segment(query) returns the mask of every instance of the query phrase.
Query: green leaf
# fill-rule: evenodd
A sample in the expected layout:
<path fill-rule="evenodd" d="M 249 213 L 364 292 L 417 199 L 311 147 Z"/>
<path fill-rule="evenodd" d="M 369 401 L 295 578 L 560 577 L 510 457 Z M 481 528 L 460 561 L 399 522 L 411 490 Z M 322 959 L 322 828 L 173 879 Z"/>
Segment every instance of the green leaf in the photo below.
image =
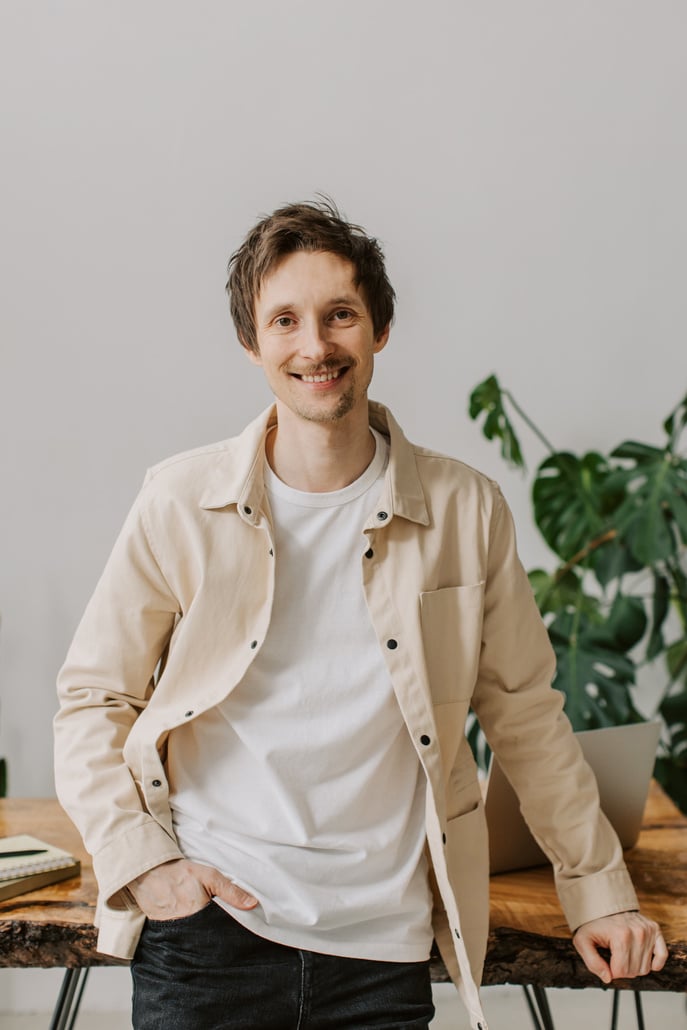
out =
<path fill-rule="evenodd" d="M 679 437 L 687 422 L 687 394 L 678 404 L 665 421 L 663 427 L 670 439 L 669 448 L 672 450 L 676 444 Z"/>
<path fill-rule="evenodd" d="M 527 574 L 541 615 L 581 609 L 591 617 L 598 616 L 599 602 L 597 598 L 583 592 L 581 576 L 574 569 L 569 569 L 562 575 L 558 572 L 551 574 L 541 569 L 534 569 Z"/>
<path fill-rule="evenodd" d="M 678 605 L 685 604 L 687 605 L 687 576 L 683 570 L 677 565 L 671 565 L 670 567 L 671 573 L 674 579 L 677 590 L 677 599 Z"/>
<path fill-rule="evenodd" d="M 683 543 L 687 545 L 687 501 L 681 493 L 677 492 L 671 497 L 670 511 L 674 519 Z"/>
<path fill-rule="evenodd" d="M 544 460 L 537 471 L 532 491 L 535 520 L 547 543 L 556 554 L 565 561 L 570 560 L 603 534 L 608 529 L 608 514 L 612 507 L 605 486 L 610 470 L 607 461 L 601 454 L 591 452 L 580 458 L 570 452 L 559 452 Z"/>
<path fill-rule="evenodd" d="M 676 543 L 670 527 L 664 513 L 657 506 L 641 509 L 637 508 L 633 516 L 627 519 L 622 528 L 623 534 L 629 548 L 639 561 L 649 565 L 666 560 L 676 552 Z"/>
<path fill-rule="evenodd" d="M 620 578 L 627 573 L 636 572 L 645 567 L 635 558 L 624 541 L 616 536 L 591 552 L 589 562 L 601 586 L 605 587 L 610 583 Z"/>
<path fill-rule="evenodd" d="M 668 740 L 665 749 L 667 753 L 657 763 L 656 772 L 657 778 L 683 811 L 687 813 L 687 686 L 679 692 L 669 695 L 662 703 L 660 711 L 666 723 Z"/>
<path fill-rule="evenodd" d="M 633 443 L 625 443 L 615 450 L 611 456 L 631 460 L 635 463 L 630 468 L 617 468 L 609 478 L 607 485 L 610 489 L 623 491 L 625 497 L 614 516 L 619 535 L 637 561 L 650 566 L 674 557 L 678 554 L 680 538 L 687 541 L 687 462 L 673 456 L 668 452 Z"/>
<path fill-rule="evenodd" d="M 644 604 L 640 598 L 627 596 L 619 593 L 615 597 L 606 625 L 606 629 L 613 639 L 613 645 L 624 651 L 629 651 L 641 640 L 646 630 L 648 621 Z"/>
<path fill-rule="evenodd" d="M 666 721 L 670 729 L 677 727 L 677 731 L 685 733 L 685 741 L 687 744 L 687 687 L 678 693 L 670 695 L 662 702 L 660 710 Z"/>
<path fill-rule="evenodd" d="M 666 453 L 664 449 L 634 441 L 626 441 L 612 451 L 612 456 L 624 459 L 630 459 L 638 462 L 655 461 L 660 461 L 664 459 Z"/>
<path fill-rule="evenodd" d="M 491 375 L 476 387 L 470 395 L 469 408 L 470 419 L 476 420 L 483 412 L 486 416 L 482 425 L 483 435 L 490 441 L 496 438 L 501 440 L 501 455 L 510 465 L 525 469 L 520 443 L 512 424 L 505 411 L 503 403 L 503 392 L 495 375 Z"/>
<path fill-rule="evenodd" d="M 473 711 L 471 709 L 468 714 L 466 736 L 474 758 L 478 767 L 486 771 L 488 769 L 491 750 L 488 744 L 478 721 Z"/>
<path fill-rule="evenodd" d="M 618 610 L 614 620 L 600 626 L 591 620 L 584 612 L 564 613 L 556 617 L 548 628 L 550 639 L 557 657 L 557 672 L 553 685 L 566 694 L 565 709 L 575 729 L 593 728 L 642 720 L 632 702 L 629 688 L 635 680 L 635 664 L 624 648 L 624 640 L 633 638 L 637 631 L 636 612 L 629 616 L 627 607 L 623 605 L 625 612 Z"/>
<path fill-rule="evenodd" d="M 662 628 L 669 610 L 670 590 L 670 584 L 667 578 L 658 572 L 654 572 L 654 589 L 652 601 L 652 625 L 647 650 L 647 659 L 652 660 L 665 649 L 665 642 L 663 637 Z"/>
<path fill-rule="evenodd" d="M 687 756 L 683 750 L 681 756 L 670 753 L 657 759 L 654 770 L 654 775 L 663 788 L 683 813 L 687 815 Z"/>
<path fill-rule="evenodd" d="M 687 639 L 680 639 L 671 645 L 666 652 L 666 663 L 672 680 L 679 680 L 685 674 L 687 674 Z"/>

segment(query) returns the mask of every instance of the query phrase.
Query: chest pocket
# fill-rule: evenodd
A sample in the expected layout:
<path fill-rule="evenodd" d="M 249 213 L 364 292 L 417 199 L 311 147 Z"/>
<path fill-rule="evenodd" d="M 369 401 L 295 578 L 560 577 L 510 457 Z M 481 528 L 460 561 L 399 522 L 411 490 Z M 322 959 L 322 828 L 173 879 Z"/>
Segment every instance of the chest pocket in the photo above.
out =
<path fill-rule="evenodd" d="M 482 625 L 484 594 L 484 581 L 472 585 L 449 587 L 420 594 L 421 625 L 426 665 L 430 679 L 431 692 L 435 705 L 471 698 L 478 670 L 482 638 Z"/>

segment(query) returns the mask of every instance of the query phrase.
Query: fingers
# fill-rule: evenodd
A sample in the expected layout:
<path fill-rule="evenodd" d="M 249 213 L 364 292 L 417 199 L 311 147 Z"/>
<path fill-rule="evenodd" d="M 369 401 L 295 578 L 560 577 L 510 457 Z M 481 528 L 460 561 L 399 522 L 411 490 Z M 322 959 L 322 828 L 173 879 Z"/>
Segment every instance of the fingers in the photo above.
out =
<path fill-rule="evenodd" d="M 163 920 L 183 917 L 201 909 L 208 902 L 208 896 L 198 878 L 193 872 L 191 863 L 182 859 L 164 863 L 149 870 L 128 885 L 131 893 L 142 912 L 150 919 Z"/>
<path fill-rule="evenodd" d="M 209 895 L 218 897 L 233 907 L 247 910 L 255 907 L 258 903 L 257 899 L 217 870 L 194 863 L 193 864 L 200 871 L 199 878 Z"/>
<path fill-rule="evenodd" d="M 581 926 L 574 936 L 575 946 L 589 970 L 605 983 L 618 978 L 628 979 L 662 969 L 668 957 L 666 944 L 657 924 L 636 912 L 624 912 L 592 921 Z M 605 961 L 598 951 L 599 946 L 611 951 L 610 964 Z"/>
<path fill-rule="evenodd" d="M 575 947 L 589 971 L 603 981 L 606 985 L 612 981 L 612 975 L 610 967 L 598 951 L 592 936 L 582 927 L 574 934 L 573 942 Z"/>
<path fill-rule="evenodd" d="M 651 971 L 657 972 L 663 968 L 668 958 L 668 950 L 663 936 L 659 931 L 654 942 L 653 955 L 651 963 Z"/>
<path fill-rule="evenodd" d="M 213 896 L 217 896 L 234 907 L 242 909 L 253 909 L 258 903 L 255 898 L 212 867 L 184 859 L 179 859 L 162 864 L 148 871 L 127 886 L 142 912 L 151 919 L 164 920 L 183 917 L 195 913 L 204 907 Z"/>
<path fill-rule="evenodd" d="M 247 910 L 255 907 L 258 903 L 257 899 L 239 887 L 231 881 L 225 881 L 226 886 L 223 886 L 221 890 L 214 891 L 215 895 L 234 907 Z"/>
<path fill-rule="evenodd" d="M 650 971 L 651 957 L 651 950 L 647 951 L 645 942 L 632 937 L 628 931 L 617 935 L 609 944 L 611 948 L 611 957 L 610 966 L 613 979 L 624 978 L 630 978 L 640 975 L 646 975 Z"/>
<path fill-rule="evenodd" d="M 618 926 L 610 936 L 608 945 L 611 949 L 611 971 L 614 978 L 631 978 L 642 975 L 648 975 L 651 971 L 655 948 L 660 936 L 661 942 L 661 949 L 665 950 L 665 945 L 657 924 L 637 913 L 624 913 L 628 917 L 624 925 Z"/>

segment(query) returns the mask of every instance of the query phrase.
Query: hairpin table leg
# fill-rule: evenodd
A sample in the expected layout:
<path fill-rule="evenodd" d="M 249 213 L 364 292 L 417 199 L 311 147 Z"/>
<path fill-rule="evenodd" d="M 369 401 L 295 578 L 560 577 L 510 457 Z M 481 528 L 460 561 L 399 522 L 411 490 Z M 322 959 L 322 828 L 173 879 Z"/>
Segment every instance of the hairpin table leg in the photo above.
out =
<path fill-rule="evenodd" d="M 49 1030 L 73 1030 L 89 971 L 88 967 L 65 970 L 57 1001 L 51 1019 Z"/>
<path fill-rule="evenodd" d="M 536 1030 L 555 1030 L 552 1014 L 549 1005 L 545 988 L 532 985 L 529 987 L 523 985 L 523 989 L 530 1013 Z M 532 998 L 530 995 L 530 989 L 532 992 Z"/>

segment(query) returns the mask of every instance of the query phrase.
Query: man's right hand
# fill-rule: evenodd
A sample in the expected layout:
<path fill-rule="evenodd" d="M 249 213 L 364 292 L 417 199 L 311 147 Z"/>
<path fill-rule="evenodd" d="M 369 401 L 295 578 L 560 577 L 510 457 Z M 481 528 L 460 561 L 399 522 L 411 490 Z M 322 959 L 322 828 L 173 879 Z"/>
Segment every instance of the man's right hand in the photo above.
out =
<path fill-rule="evenodd" d="M 257 899 L 243 890 L 214 868 L 184 858 L 167 862 L 153 868 L 129 883 L 128 888 L 142 912 L 151 920 L 169 920 L 191 915 L 205 907 L 214 896 L 218 897 L 232 906 L 241 909 L 252 909 L 258 904 Z"/>

